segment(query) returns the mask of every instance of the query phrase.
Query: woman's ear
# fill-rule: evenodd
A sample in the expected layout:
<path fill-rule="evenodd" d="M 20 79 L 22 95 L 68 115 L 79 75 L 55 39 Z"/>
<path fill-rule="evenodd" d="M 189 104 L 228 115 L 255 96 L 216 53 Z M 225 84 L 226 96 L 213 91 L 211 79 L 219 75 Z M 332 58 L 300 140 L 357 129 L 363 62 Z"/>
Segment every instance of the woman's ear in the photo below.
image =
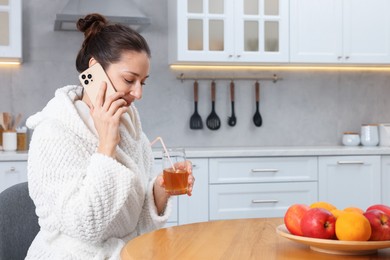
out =
<path fill-rule="evenodd" d="M 92 57 L 91 57 L 89 61 L 89 67 L 90 67 L 98 62 Z"/>

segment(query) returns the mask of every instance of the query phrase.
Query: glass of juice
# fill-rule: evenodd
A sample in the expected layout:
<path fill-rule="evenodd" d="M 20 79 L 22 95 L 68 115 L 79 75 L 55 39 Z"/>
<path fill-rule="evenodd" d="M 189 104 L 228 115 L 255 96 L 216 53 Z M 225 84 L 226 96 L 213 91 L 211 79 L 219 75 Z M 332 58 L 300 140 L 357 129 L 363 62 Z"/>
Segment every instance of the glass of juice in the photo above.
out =
<path fill-rule="evenodd" d="M 187 193 L 188 183 L 188 178 L 189 174 L 187 170 L 187 164 L 185 152 L 185 148 L 170 148 L 163 152 L 162 160 L 163 168 L 163 175 L 165 187 L 166 192 L 171 195 L 179 195 Z"/>

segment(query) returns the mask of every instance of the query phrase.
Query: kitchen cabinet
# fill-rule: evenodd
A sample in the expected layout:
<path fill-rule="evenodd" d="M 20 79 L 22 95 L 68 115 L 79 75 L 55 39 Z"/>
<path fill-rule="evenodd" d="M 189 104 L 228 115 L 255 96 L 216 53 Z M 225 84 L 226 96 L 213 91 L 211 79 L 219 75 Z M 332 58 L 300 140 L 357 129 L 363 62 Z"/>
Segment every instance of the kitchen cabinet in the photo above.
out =
<path fill-rule="evenodd" d="M 191 196 L 184 195 L 178 196 L 178 225 L 193 223 L 198 222 L 204 222 L 209 220 L 209 207 L 208 198 L 209 194 L 208 173 L 208 158 L 203 158 L 199 159 L 189 158 L 193 164 L 193 175 L 195 179 L 195 184 L 193 188 L 193 192 Z"/>
<path fill-rule="evenodd" d="M 381 187 L 382 203 L 390 206 L 390 190 L 389 186 L 390 180 L 390 156 L 382 156 L 381 161 L 381 170 L 382 168 L 381 175 L 382 173 Z"/>
<path fill-rule="evenodd" d="M 390 16 L 387 14 L 390 9 L 390 1 L 386 0 L 374 0 L 370 1 L 364 0 L 290 0 L 290 63 L 330 63 L 341 64 L 345 63 L 349 64 L 370 63 L 390 63 Z"/>
<path fill-rule="evenodd" d="M 353 206 L 365 209 L 370 205 L 380 203 L 381 199 L 381 156 L 321 156 L 319 159 L 319 177 L 318 181 L 319 189 L 319 200 L 328 202 L 333 204 L 338 208 L 342 209 L 351 206 Z"/>
<path fill-rule="evenodd" d="M 209 218 L 208 213 L 209 206 L 208 201 L 208 159 L 196 159 L 188 158 L 193 164 L 193 174 L 196 181 L 194 187 L 192 196 L 183 195 L 177 196 L 172 196 L 173 204 L 172 213 L 165 227 L 185 224 L 208 221 Z M 155 159 L 155 170 L 156 174 L 162 172 L 162 168 L 161 159 Z"/>
<path fill-rule="evenodd" d="M 22 60 L 22 1 L 20 0 L 0 0 L 0 61 L 6 61 L 17 62 Z"/>
<path fill-rule="evenodd" d="M 27 161 L 1 161 L 0 164 L 0 192 L 1 192 L 9 187 L 22 182 L 26 182 L 27 180 Z"/>
<path fill-rule="evenodd" d="M 287 62 L 289 57 L 288 50 L 289 31 L 288 26 L 289 15 L 288 8 L 288 1 L 280 0 L 247 0 L 243 1 L 233 0 L 205 0 L 201 1 L 189 0 L 169 0 L 168 8 L 169 16 L 169 55 L 170 63 L 205 62 L 218 62 L 225 63 L 248 62 L 252 63 L 271 62 Z"/>
<path fill-rule="evenodd" d="M 318 199 L 317 177 L 317 157 L 260 157 L 258 158 L 210 158 L 210 165 L 210 220 L 244 218 L 267 217 L 282 217 L 290 205 L 296 203 L 310 204 Z"/>

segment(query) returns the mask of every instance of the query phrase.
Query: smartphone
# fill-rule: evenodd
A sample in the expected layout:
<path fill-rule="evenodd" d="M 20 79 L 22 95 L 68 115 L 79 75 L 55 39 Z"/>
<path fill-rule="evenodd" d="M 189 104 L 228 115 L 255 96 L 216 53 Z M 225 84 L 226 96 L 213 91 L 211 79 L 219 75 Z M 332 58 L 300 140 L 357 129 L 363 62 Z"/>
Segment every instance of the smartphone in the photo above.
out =
<path fill-rule="evenodd" d="M 90 100 L 94 105 L 100 88 L 103 81 L 107 83 L 107 88 L 106 92 L 105 97 L 106 98 L 116 92 L 110 80 L 106 74 L 102 66 L 98 63 L 96 63 L 84 71 L 79 75 L 79 79 L 81 83 L 84 88 L 85 93 L 87 94 Z"/>

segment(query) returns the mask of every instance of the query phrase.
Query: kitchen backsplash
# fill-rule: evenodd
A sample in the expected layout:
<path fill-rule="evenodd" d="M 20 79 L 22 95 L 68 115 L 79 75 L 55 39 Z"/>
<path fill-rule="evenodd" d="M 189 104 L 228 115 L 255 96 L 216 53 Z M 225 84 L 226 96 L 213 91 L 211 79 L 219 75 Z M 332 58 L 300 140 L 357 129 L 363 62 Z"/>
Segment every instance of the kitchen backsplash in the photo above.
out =
<path fill-rule="evenodd" d="M 151 140 L 160 135 L 168 146 L 204 147 L 251 146 L 291 146 L 314 145 L 336 145 L 341 144 L 342 133 L 346 131 L 359 131 L 362 123 L 390 123 L 390 72 L 288 71 L 280 71 L 258 72 L 263 75 L 271 75 L 275 73 L 284 79 L 274 83 L 270 81 L 260 81 L 260 111 L 262 118 L 262 127 L 256 127 L 253 123 L 253 116 L 255 112 L 255 89 L 253 80 L 235 80 L 235 111 L 237 122 L 234 127 L 228 126 L 228 118 L 231 114 L 229 80 L 216 80 L 216 97 L 215 109 L 221 121 L 221 127 L 213 132 L 204 125 L 203 130 L 190 130 L 189 120 L 194 111 L 193 82 L 176 80 L 177 74 L 169 69 L 167 56 L 168 42 L 167 6 L 165 1 L 144 0 L 139 2 L 139 6 L 152 18 L 152 24 L 144 30 L 143 34 L 148 41 L 152 50 L 150 77 L 145 87 L 142 101 L 135 103 L 141 115 L 144 130 Z M 0 111 L 7 111 L 28 116 L 40 110 L 54 94 L 55 89 L 68 84 L 78 84 L 75 58 L 82 40 L 82 32 L 54 32 L 53 27 L 55 13 L 65 5 L 66 1 L 35 0 L 23 2 L 23 64 L 19 67 L 0 67 Z M 211 110 L 210 81 L 199 81 L 199 94 L 198 111 L 204 123 Z M 46 6 L 44 11 L 40 6 Z"/>

